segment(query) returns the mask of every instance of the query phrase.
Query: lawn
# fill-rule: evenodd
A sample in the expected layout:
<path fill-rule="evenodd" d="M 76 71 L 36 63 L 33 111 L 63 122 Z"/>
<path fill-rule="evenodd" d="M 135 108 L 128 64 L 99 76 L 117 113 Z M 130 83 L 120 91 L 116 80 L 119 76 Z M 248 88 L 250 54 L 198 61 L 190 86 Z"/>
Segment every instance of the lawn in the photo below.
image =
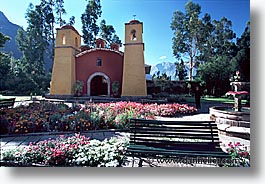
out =
<path fill-rule="evenodd" d="M 201 103 L 213 102 L 217 103 L 232 104 L 234 103 L 234 99 L 233 99 L 226 97 L 201 97 Z M 191 103 L 195 103 L 195 97 L 189 96 L 184 96 L 182 97 L 186 102 Z M 246 104 L 247 102 L 247 100 L 242 100 L 242 104 Z"/>

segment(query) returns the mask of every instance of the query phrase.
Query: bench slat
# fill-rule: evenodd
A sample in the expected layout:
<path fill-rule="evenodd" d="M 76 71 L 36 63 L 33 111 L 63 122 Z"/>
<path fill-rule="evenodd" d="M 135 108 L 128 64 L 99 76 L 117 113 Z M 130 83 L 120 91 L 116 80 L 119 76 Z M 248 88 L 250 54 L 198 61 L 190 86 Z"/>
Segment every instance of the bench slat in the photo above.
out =
<path fill-rule="evenodd" d="M 203 124 L 214 123 L 214 121 L 192 121 L 188 120 L 182 121 L 181 120 L 177 121 L 167 121 L 155 120 L 139 119 L 130 119 L 131 124 L 132 123 L 145 124 L 170 124 L 174 125 L 185 124 L 183 125 L 188 124 Z"/>
<path fill-rule="evenodd" d="M 129 149 L 126 151 L 128 151 L 132 153 L 141 155 L 143 157 L 148 157 L 151 155 L 159 156 L 160 155 L 170 156 L 189 157 L 213 157 L 226 158 L 230 158 L 228 155 L 223 152 L 219 151 L 221 152 L 207 150 L 199 152 L 201 151 L 198 150 L 194 151 L 190 151 L 184 150 L 186 151 L 180 150 L 174 150 L 158 149 Z"/>
<path fill-rule="evenodd" d="M 217 125 L 209 124 L 191 124 L 193 125 L 189 124 L 185 124 L 187 125 L 183 124 L 176 125 L 168 124 L 161 124 L 157 125 L 149 124 L 150 125 L 144 124 L 130 124 L 130 127 L 133 128 L 140 128 L 138 127 L 145 128 L 153 128 L 157 129 L 161 128 L 165 128 L 182 129 L 198 129 L 196 128 L 202 129 L 206 129 L 211 127 L 215 128 L 216 127 L 217 129 Z"/>
<path fill-rule="evenodd" d="M 156 150 L 161 151 L 170 152 L 170 150 L 163 148 L 157 148 L 151 147 L 144 145 L 139 145 L 131 144 L 129 148 L 128 149 L 133 151 L 134 150 L 151 150 L 149 151 Z M 219 153 L 226 155 L 227 155 L 226 153 L 221 150 L 221 148 L 219 149 L 217 149 L 213 151 L 205 150 L 195 150 L 197 151 L 191 150 L 184 150 L 178 149 L 180 150 L 175 150 L 172 152 L 177 152 L 182 153 L 180 152 L 187 153 L 200 153 L 211 152 L 213 154 L 221 154 Z"/>
<path fill-rule="evenodd" d="M 206 131 L 205 130 L 211 131 L 212 128 L 213 128 L 215 127 L 210 128 L 211 127 L 204 127 L 194 126 L 190 127 L 186 126 L 177 127 L 161 126 L 157 127 L 159 126 L 153 127 L 155 126 L 150 127 L 152 126 L 147 127 L 139 125 L 137 126 L 131 126 L 129 127 L 133 130 L 134 128 L 136 131 L 139 130 L 148 130 L 163 131 L 170 130 L 175 131 L 173 130 L 179 131 L 177 130 L 181 131 L 190 130 L 197 131 L 202 130 Z"/>
<path fill-rule="evenodd" d="M 194 136 L 190 137 L 192 136 L 181 136 L 181 137 L 177 135 L 175 136 L 171 135 L 173 136 L 166 136 L 160 137 L 152 135 L 146 136 L 141 136 L 137 135 L 130 139 L 134 140 L 132 141 L 143 140 L 148 140 L 149 137 L 151 142 L 151 140 L 152 140 L 156 141 L 154 140 L 158 140 L 160 139 L 156 139 L 159 138 L 161 139 L 159 140 L 168 139 L 184 139 L 183 141 L 187 140 L 194 139 L 198 141 L 199 140 L 212 142 L 217 141 L 219 141 L 219 138 L 206 137 L 204 136 L 205 137 Z M 174 140 L 171 140 L 171 142 L 174 142 Z"/>
<path fill-rule="evenodd" d="M 170 144 L 164 144 L 164 145 L 152 143 L 146 143 L 142 142 L 144 143 L 139 143 L 136 145 L 140 145 L 147 146 L 151 147 L 155 149 L 162 148 L 168 150 L 174 151 L 175 150 L 182 150 L 199 151 L 214 151 L 219 148 L 218 146 L 214 147 L 215 146 L 210 146 L 210 144 L 196 144 L 198 145 L 192 144 L 178 144 L 174 145 Z M 130 145 L 128 149 L 129 151 L 130 149 Z"/>
<path fill-rule="evenodd" d="M 192 131 L 194 132 L 184 131 L 186 132 L 182 131 L 173 131 L 175 132 L 171 131 L 172 132 L 166 131 L 149 131 L 151 130 L 146 131 L 142 130 L 138 130 L 136 134 L 135 132 L 135 135 L 140 135 L 141 137 L 141 134 L 148 136 L 149 135 L 157 135 L 158 137 L 165 136 L 169 136 L 173 135 L 171 136 L 177 135 L 178 137 L 185 136 L 192 136 L 190 137 L 197 136 L 195 137 L 200 136 L 210 136 L 212 137 L 214 135 L 218 136 L 218 134 L 217 133 L 205 132 L 198 132 Z"/>
<path fill-rule="evenodd" d="M 219 144 L 219 142 L 173 142 L 165 140 L 155 140 L 145 139 L 139 140 L 139 139 L 135 141 L 130 141 L 130 144 L 148 145 L 150 146 L 159 147 L 171 147 L 175 149 L 180 149 L 178 148 L 185 149 L 205 149 L 214 149 L 218 147 L 220 147 Z"/>

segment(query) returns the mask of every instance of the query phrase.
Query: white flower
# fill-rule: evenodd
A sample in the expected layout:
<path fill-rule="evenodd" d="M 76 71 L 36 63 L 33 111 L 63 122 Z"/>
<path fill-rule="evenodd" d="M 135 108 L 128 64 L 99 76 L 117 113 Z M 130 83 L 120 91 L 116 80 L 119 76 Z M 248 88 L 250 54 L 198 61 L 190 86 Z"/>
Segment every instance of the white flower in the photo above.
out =
<path fill-rule="evenodd" d="M 119 165 L 117 164 L 119 164 L 117 160 L 112 160 L 114 161 L 111 161 L 105 164 L 106 167 L 115 167 Z"/>
<path fill-rule="evenodd" d="M 80 157 L 78 157 L 75 161 L 79 166 L 81 161 L 82 161 Z"/>

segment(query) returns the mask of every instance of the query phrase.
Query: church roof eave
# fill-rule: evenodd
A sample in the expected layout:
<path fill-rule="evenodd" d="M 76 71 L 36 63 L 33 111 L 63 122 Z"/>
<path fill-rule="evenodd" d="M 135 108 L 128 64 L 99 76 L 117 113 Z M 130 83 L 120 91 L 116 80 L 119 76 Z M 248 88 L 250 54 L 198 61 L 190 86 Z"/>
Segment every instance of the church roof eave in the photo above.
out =
<path fill-rule="evenodd" d="M 124 55 L 124 53 L 120 51 L 112 50 L 114 49 L 104 48 L 94 48 L 92 49 L 86 50 L 76 55 L 76 57 L 80 57 L 89 53 L 97 51 L 104 51 L 113 52 L 118 54 L 122 56 Z"/>

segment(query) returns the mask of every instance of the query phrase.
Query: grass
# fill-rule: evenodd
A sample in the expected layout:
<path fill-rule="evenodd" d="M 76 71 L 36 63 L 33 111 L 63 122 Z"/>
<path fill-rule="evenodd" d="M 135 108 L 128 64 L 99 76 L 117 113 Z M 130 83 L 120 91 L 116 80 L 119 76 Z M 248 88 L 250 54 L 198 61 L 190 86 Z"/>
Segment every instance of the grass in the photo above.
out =
<path fill-rule="evenodd" d="M 217 98 L 213 97 L 204 97 L 203 99 L 207 102 L 216 102 L 230 104 L 234 104 L 234 99 L 229 98 L 225 97 L 221 97 Z M 247 102 L 247 100 L 242 100 L 241 102 L 242 104 L 246 104 Z"/>
<path fill-rule="evenodd" d="M 234 99 L 232 99 L 225 97 L 201 97 L 201 103 L 213 102 L 218 103 L 232 104 L 234 103 Z M 195 103 L 195 97 L 189 96 L 184 96 L 182 97 L 186 102 L 191 103 Z M 242 104 L 246 104 L 247 100 L 242 100 Z"/>

